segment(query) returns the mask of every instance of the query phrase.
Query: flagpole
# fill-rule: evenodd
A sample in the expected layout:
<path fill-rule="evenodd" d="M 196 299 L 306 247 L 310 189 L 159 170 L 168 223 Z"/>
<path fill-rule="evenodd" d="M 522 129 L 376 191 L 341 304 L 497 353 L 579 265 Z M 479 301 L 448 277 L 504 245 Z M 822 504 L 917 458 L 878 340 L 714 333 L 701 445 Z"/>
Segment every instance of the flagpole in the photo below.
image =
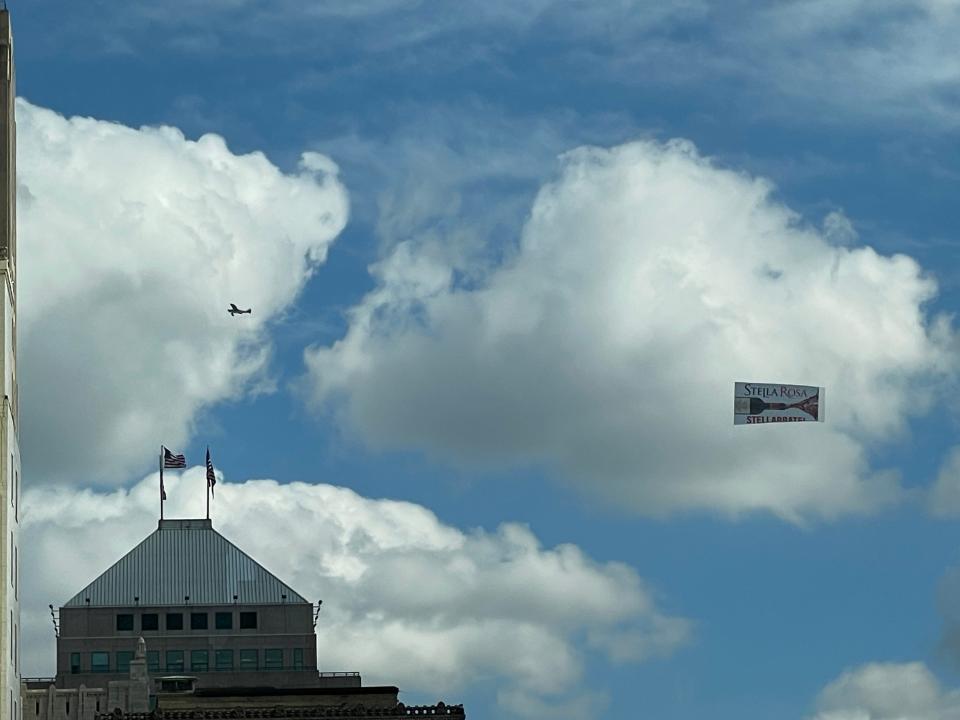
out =
<path fill-rule="evenodd" d="M 161 444 L 159 459 L 160 487 L 160 520 L 163 520 L 163 451 L 163 447 Z"/>

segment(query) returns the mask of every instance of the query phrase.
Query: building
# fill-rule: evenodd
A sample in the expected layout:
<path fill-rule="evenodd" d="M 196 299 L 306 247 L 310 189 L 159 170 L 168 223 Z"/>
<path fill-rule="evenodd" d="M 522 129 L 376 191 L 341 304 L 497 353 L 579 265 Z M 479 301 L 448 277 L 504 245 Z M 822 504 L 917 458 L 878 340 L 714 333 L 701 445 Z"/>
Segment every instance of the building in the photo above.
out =
<path fill-rule="evenodd" d="M 28 680 L 21 689 L 26 720 L 106 720 L 108 715 L 129 715 L 133 718 L 187 717 L 200 711 L 206 717 L 368 718 L 419 715 L 465 717 L 462 706 L 437 705 L 409 708 L 400 702 L 396 686 L 363 686 L 359 672 L 318 672 L 315 628 L 320 605 L 307 600 L 214 529 L 209 519 L 160 520 L 157 529 L 59 608 L 56 678 Z"/>
<path fill-rule="evenodd" d="M 139 636 L 146 641 L 146 665 L 151 675 L 194 675 L 200 688 L 249 686 L 310 687 L 323 683 L 316 666 L 315 606 L 218 533 L 208 519 L 194 520 L 161 520 L 156 530 L 60 608 L 56 684 L 60 689 L 126 679 Z"/>
<path fill-rule="evenodd" d="M 17 347 L 16 336 L 16 180 L 15 75 L 12 30 L 9 12 L 4 8 L 0 12 L 0 199 L 0 277 L 3 287 L 0 309 L 0 346 L 2 350 L 2 368 L 3 400 L 0 424 L 0 545 L 0 575 L 4 587 L 0 594 L 0 716 L 0 720 L 20 718 L 20 620 L 19 597 L 20 580 L 18 539 L 20 488 L 20 458 L 18 438 L 18 392 L 16 370 Z"/>

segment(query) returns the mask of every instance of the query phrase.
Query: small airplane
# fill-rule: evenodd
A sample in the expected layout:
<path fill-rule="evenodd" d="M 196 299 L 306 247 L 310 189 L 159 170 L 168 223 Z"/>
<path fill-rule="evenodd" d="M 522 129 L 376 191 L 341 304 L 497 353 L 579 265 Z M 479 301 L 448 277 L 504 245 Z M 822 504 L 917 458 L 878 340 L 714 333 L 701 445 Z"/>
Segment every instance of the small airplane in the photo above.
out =
<path fill-rule="evenodd" d="M 245 310 L 238 308 L 233 302 L 228 309 L 228 313 L 232 316 L 239 314 L 252 314 L 252 308 L 250 308 Z"/>

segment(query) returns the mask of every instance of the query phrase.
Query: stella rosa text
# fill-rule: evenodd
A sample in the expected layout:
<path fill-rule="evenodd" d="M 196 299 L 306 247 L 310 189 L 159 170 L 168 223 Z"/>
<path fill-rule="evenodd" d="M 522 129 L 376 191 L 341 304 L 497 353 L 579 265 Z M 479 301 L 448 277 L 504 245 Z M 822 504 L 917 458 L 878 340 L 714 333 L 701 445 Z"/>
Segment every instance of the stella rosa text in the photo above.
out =
<path fill-rule="evenodd" d="M 743 385 L 744 394 L 749 396 L 766 397 L 776 397 L 794 400 L 806 398 L 818 394 L 817 390 L 808 388 L 803 386 L 779 385 L 764 385 L 747 383 Z"/>

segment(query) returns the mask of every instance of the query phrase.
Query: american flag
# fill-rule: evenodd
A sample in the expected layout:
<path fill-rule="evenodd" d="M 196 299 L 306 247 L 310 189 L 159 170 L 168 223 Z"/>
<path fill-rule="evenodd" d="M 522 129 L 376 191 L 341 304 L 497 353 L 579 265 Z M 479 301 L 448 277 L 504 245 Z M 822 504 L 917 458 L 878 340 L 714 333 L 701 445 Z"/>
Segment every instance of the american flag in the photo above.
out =
<path fill-rule="evenodd" d="M 163 469 L 170 469 L 185 468 L 186 463 L 184 454 L 174 454 L 168 449 L 164 447 L 163 450 Z"/>
<path fill-rule="evenodd" d="M 208 486 L 211 492 L 211 495 L 215 497 L 213 490 L 216 483 L 214 468 L 210 456 L 209 446 L 207 447 L 206 458 L 206 475 Z"/>

